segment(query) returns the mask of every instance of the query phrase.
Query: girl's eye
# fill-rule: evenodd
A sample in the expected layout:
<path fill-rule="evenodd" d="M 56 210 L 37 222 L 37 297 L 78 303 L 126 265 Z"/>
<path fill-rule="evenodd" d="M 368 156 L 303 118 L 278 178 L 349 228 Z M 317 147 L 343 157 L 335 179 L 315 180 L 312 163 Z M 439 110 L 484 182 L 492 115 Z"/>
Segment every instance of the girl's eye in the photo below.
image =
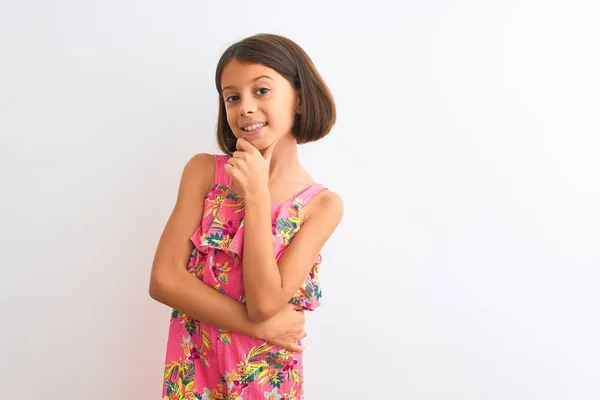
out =
<path fill-rule="evenodd" d="M 237 95 L 232 95 L 225 98 L 225 102 L 231 103 L 239 100 L 239 96 Z M 265 88 L 264 87 L 256 90 L 255 93 L 258 95 L 263 95 L 271 91 L 269 90 L 271 89 Z"/>
<path fill-rule="evenodd" d="M 257 90 L 257 94 L 263 95 L 269 92 L 271 90 L 267 88 L 261 88 Z"/>

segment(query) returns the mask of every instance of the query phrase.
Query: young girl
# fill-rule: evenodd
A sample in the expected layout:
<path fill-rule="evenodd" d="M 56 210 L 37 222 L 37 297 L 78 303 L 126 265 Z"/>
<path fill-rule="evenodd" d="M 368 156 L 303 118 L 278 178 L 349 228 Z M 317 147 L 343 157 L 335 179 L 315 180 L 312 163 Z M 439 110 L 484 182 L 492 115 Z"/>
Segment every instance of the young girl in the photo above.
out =
<path fill-rule="evenodd" d="M 307 54 L 294 42 L 278 35 L 263 34 L 252 36 L 230 46 L 221 57 L 216 70 L 216 84 L 219 95 L 218 144 L 225 155 L 197 154 L 188 161 L 183 171 L 176 203 L 159 242 L 152 268 L 150 293 L 153 298 L 173 308 L 168 338 L 162 399 L 201 399 L 274 400 L 303 398 L 302 346 L 299 340 L 305 336 L 303 311 L 318 308 L 321 294 L 318 272 L 321 260 L 320 251 L 341 220 L 344 207 L 339 196 L 313 180 L 300 164 L 297 149 L 298 144 L 316 141 L 328 134 L 335 122 L 335 106 L 332 96 Z"/>

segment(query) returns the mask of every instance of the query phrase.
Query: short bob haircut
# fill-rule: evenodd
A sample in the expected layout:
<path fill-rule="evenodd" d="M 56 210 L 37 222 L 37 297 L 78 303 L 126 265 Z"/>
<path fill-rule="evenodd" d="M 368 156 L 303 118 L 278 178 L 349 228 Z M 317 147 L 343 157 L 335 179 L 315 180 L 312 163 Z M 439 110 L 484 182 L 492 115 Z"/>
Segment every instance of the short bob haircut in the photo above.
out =
<path fill-rule="evenodd" d="M 291 132 L 299 144 L 317 141 L 328 134 L 336 121 L 336 106 L 332 95 L 310 58 L 300 46 L 288 38 L 274 34 L 256 34 L 233 44 L 224 51 L 217 65 L 215 77 L 216 88 L 219 94 L 219 107 L 217 129 L 216 133 L 219 148 L 226 154 L 231 155 L 236 149 L 236 139 L 227 121 L 225 105 L 222 93 L 221 81 L 222 73 L 228 62 L 234 59 L 240 62 L 262 64 L 274 70 L 287 79 L 296 90 L 300 90 L 302 113 L 296 115 L 295 122 Z"/>

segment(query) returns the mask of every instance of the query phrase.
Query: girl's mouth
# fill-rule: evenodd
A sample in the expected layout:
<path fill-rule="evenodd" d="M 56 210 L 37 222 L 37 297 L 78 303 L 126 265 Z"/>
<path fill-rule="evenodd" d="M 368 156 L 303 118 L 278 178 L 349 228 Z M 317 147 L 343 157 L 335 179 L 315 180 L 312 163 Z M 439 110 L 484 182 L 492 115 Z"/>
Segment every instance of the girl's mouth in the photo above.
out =
<path fill-rule="evenodd" d="M 258 133 L 264 128 L 268 125 L 265 121 L 260 123 L 256 123 L 252 125 L 242 128 L 241 129 L 245 134 L 249 135 Z"/>

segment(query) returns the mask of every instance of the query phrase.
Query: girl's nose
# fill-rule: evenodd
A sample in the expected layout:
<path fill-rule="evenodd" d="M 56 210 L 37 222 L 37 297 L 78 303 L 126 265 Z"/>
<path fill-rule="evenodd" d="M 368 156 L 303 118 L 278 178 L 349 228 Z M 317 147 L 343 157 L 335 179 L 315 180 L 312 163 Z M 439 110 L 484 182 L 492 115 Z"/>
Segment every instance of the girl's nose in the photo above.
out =
<path fill-rule="evenodd" d="M 256 105 L 253 99 L 251 98 L 245 98 L 247 99 L 242 99 L 241 102 L 240 111 L 243 116 L 254 113 L 256 110 Z"/>

